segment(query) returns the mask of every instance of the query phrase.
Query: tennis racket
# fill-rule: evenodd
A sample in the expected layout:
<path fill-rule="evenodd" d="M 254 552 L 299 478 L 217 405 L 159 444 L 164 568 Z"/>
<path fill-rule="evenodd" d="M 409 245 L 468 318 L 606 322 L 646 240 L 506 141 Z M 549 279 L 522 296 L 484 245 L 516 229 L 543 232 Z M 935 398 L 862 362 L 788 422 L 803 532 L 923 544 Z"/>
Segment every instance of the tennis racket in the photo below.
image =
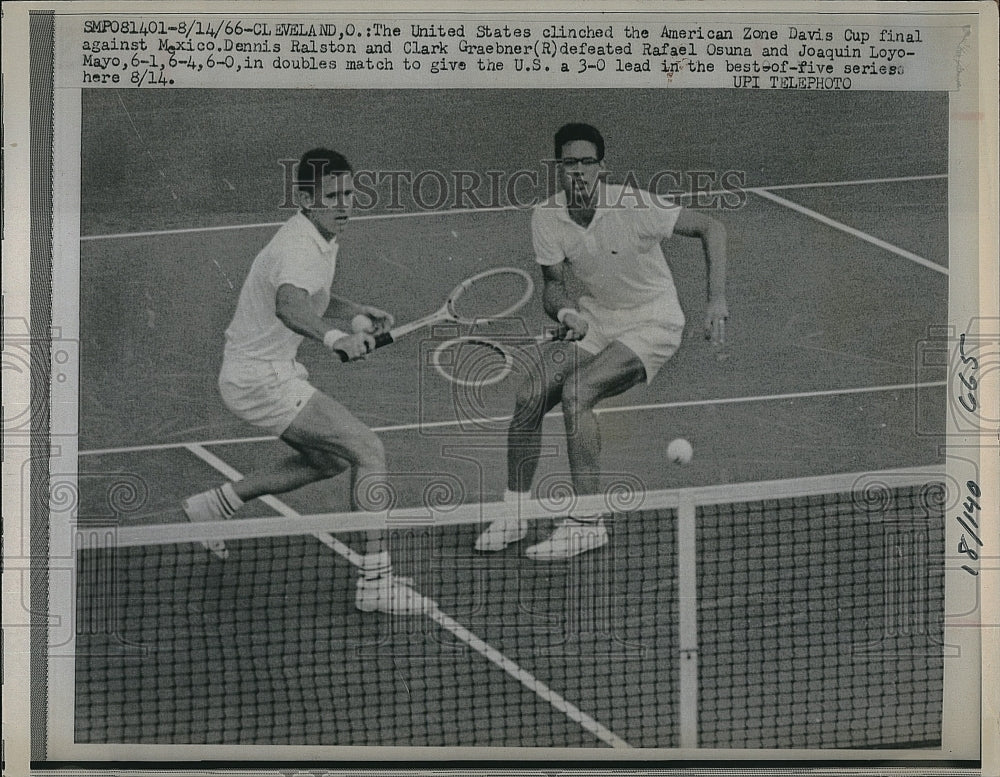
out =
<path fill-rule="evenodd" d="M 534 292 L 534 284 L 528 272 L 518 268 L 504 267 L 484 271 L 465 279 L 452 290 L 442 306 L 431 314 L 401 325 L 375 336 L 375 348 L 386 346 L 407 335 L 426 327 L 441 323 L 476 325 L 494 320 L 508 318 L 528 302 Z M 341 361 L 348 361 L 347 353 L 337 350 Z"/>
<path fill-rule="evenodd" d="M 523 361 L 517 357 L 518 348 L 525 348 L 563 339 L 566 328 L 559 326 L 537 336 L 514 337 L 492 337 L 482 334 L 459 336 L 438 344 L 431 354 L 430 362 L 444 379 L 459 386 L 480 389 L 500 382 L 511 374 L 516 361 Z"/>

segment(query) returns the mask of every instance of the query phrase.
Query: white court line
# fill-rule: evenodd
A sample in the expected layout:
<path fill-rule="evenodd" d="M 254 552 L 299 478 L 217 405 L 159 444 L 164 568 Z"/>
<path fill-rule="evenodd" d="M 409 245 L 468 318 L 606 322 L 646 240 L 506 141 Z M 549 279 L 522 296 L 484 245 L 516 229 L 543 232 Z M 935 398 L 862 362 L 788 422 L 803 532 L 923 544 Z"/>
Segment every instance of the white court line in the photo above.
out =
<path fill-rule="evenodd" d="M 770 191 L 812 188 L 821 188 L 845 186 L 851 186 L 872 185 L 888 183 L 899 183 L 932 180 L 946 179 L 949 174 L 934 174 L 928 175 L 863 179 L 851 181 L 833 181 L 806 183 L 788 184 L 766 185 L 754 188 Z"/>
<path fill-rule="evenodd" d="M 558 693 L 446 614 L 435 604 L 426 615 L 524 686 L 600 740 L 614 748 L 631 748 L 629 744 L 567 700 Z M 231 480 L 241 480 L 243 474 L 199 445 L 194 443 L 183 446 Z M 354 566 L 360 568 L 363 562 L 360 555 L 328 533 L 314 533 L 315 537 Z M 273 496 L 265 496 L 260 499 L 285 517 L 296 518 L 302 515 Z"/>
<path fill-rule="evenodd" d="M 124 233 L 116 233 L 81 236 L 80 241 L 112 240 L 167 235 L 273 227 L 280 227 L 285 222 L 263 222 L 253 224 L 182 228 Z M 947 174 L 933 174 L 935 175 L 912 176 L 789 184 L 747 188 L 742 191 L 760 191 L 805 188 L 816 188 L 918 181 L 947 178 Z M 527 207 L 510 205 L 491 207 L 409 212 L 403 213 L 373 214 L 353 216 L 352 220 L 374 220 L 400 218 L 430 217 L 454 215 L 468 215 L 484 212 L 501 212 L 515 210 L 526 210 Z M 738 193 L 739 189 L 722 189 L 705 192 L 692 192 L 689 196 L 703 195 L 708 196 L 723 194 Z"/>
<path fill-rule="evenodd" d="M 612 747 L 617 748 L 632 748 L 629 744 L 602 725 L 494 648 L 438 609 L 428 614 L 429 617 L 529 689 L 583 728 Z"/>
<path fill-rule="evenodd" d="M 873 236 L 828 217 L 822 214 L 760 188 L 748 188 L 747 191 L 808 216 L 826 225 L 837 229 L 878 247 L 945 275 L 949 273 L 948 269 L 938 264 L 879 239 Z"/>
<path fill-rule="evenodd" d="M 878 386 L 823 390 L 779 394 L 668 402 L 598 408 L 593 412 L 599 414 L 613 414 L 637 411 L 646 411 L 677 408 L 775 401 L 809 398 L 911 390 L 946 386 L 946 380 L 914 384 L 909 383 Z M 193 445 L 210 446 L 266 442 L 276 440 L 275 436 L 255 436 L 251 437 L 226 438 L 193 442 L 165 443 L 78 451 L 78 456 L 92 456 L 175 449 L 186 449 Z M 511 420 L 509 416 L 503 416 L 455 421 L 420 422 L 379 427 L 373 427 L 372 431 L 379 433 L 453 427 L 479 422 L 501 422 Z M 561 411 L 556 411 L 548 414 L 557 417 L 562 415 Z"/>

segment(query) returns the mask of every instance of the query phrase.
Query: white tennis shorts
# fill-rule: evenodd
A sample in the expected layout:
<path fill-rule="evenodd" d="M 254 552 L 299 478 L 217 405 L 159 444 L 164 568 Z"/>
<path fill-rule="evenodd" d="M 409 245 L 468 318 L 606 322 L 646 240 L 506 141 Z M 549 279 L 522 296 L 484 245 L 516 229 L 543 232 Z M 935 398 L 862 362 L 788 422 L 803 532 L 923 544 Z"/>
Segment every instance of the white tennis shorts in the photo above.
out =
<path fill-rule="evenodd" d="M 254 425 L 280 436 L 296 418 L 317 389 L 307 381 L 308 372 L 304 366 L 294 360 L 278 362 L 235 359 L 227 355 L 224 359 L 218 383 L 221 396 L 228 409 L 236 416 Z"/>
<path fill-rule="evenodd" d="M 583 296 L 578 300 L 579 311 L 588 323 L 587 335 L 577 343 L 581 349 L 592 354 L 598 354 L 614 341 L 620 342 L 634 352 L 641 360 L 645 368 L 647 383 L 651 382 L 661 368 L 680 347 L 683 330 L 683 317 L 678 321 L 676 313 L 672 314 L 666 303 L 659 299 L 631 309 L 618 310 L 605 308 L 588 296 Z"/>

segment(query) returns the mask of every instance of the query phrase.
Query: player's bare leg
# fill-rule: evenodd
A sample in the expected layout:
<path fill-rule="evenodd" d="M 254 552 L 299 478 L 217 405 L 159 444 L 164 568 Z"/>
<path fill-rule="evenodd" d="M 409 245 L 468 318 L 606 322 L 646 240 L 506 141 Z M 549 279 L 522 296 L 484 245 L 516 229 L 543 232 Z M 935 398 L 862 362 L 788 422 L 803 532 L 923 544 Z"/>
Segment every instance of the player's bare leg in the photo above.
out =
<path fill-rule="evenodd" d="M 570 342 L 553 342 L 540 347 L 540 364 L 562 364 L 566 369 L 541 369 L 541 374 L 524 376 L 515 390 L 515 407 L 508 430 L 507 461 L 507 487 L 509 491 L 524 493 L 529 491 L 539 463 L 544 416 L 560 402 L 567 375 L 573 371 L 577 362 L 591 358 Z"/>
<path fill-rule="evenodd" d="M 351 465 L 344 459 L 303 449 L 298 453 L 290 455 L 275 463 L 252 472 L 244 478 L 192 496 L 183 502 L 182 507 L 188 519 L 193 521 L 214 520 L 223 520 L 232 516 L 244 503 L 260 496 L 281 494 L 321 480 L 336 476 Z M 202 543 L 212 553 L 223 559 L 229 557 L 224 542 L 216 540 Z"/>
<path fill-rule="evenodd" d="M 559 341 L 540 346 L 538 365 L 539 369 L 522 377 L 515 391 L 515 408 L 508 428 L 507 445 L 507 489 L 503 500 L 510 505 L 510 513 L 493 521 L 479 536 L 474 546 L 477 551 L 495 552 L 523 539 L 527 532 L 527 524 L 520 516 L 519 502 L 529 492 L 538 465 L 541 449 L 542 425 L 546 414 L 559 403 L 566 375 L 570 373 L 577 359 L 588 356 L 571 343 Z M 545 369 L 545 365 L 563 365 L 562 369 Z"/>
<path fill-rule="evenodd" d="M 283 440 L 297 449 L 309 453 L 313 460 L 346 461 L 351 470 L 351 485 L 349 493 L 351 511 L 377 509 L 377 503 L 369 495 L 376 500 L 388 492 L 387 470 L 383 445 L 377 436 L 340 403 L 321 392 L 316 392 L 282 436 Z M 367 553 L 380 553 L 385 550 L 382 532 L 369 532 Z"/>
<path fill-rule="evenodd" d="M 285 441 L 299 452 L 268 466 L 255 470 L 241 480 L 224 484 L 218 488 L 189 497 L 182 506 L 189 520 L 221 520 L 231 517 L 244 503 L 260 496 L 281 494 L 336 475 L 350 467 L 350 461 L 323 450 L 313 450 L 286 439 Z M 205 543 L 206 548 L 221 558 L 229 556 L 222 541 L 210 541 Z"/>
<path fill-rule="evenodd" d="M 567 448 L 574 489 L 578 495 L 597 494 L 600 487 L 600 460 L 601 444 L 600 433 L 594 409 L 599 401 L 620 394 L 645 379 L 645 368 L 637 355 L 621 343 L 614 342 L 592 359 L 581 365 L 567 381 L 562 390 L 562 404 L 567 435 Z M 539 561 L 564 559 L 603 546 L 608 540 L 601 513 L 589 514 L 573 514 L 561 523 L 547 540 L 527 549 L 526 555 Z"/>
<path fill-rule="evenodd" d="M 254 474 L 246 481 L 225 485 L 219 491 L 239 489 L 249 498 L 287 490 L 336 475 L 348 468 L 351 473 L 350 505 L 352 510 L 378 510 L 378 499 L 384 499 L 389 489 L 383 445 L 376 435 L 339 402 L 317 390 L 281 436 L 282 440 L 297 450 L 300 454 Z M 423 613 L 431 604 L 392 574 L 392 566 L 382 530 L 368 531 L 363 566 L 357 589 L 356 606 L 365 611 L 379 610 L 401 614 Z M 221 557 L 227 556 L 223 545 L 208 548 Z"/>
<path fill-rule="evenodd" d="M 541 451 L 542 429 L 545 415 L 560 402 L 564 384 L 577 365 L 593 358 L 571 342 L 557 341 L 540 346 L 538 369 L 522 377 L 515 391 L 515 407 L 508 430 L 507 443 L 507 488 L 503 499 L 511 508 L 508 514 L 493 521 L 477 539 L 475 549 L 479 551 L 497 551 L 524 538 L 527 532 L 527 523 L 520 518 L 519 505 L 529 492 L 537 469 Z M 560 365 L 557 369 L 545 365 Z"/>
<path fill-rule="evenodd" d="M 629 348 L 618 342 L 613 342 L 599 354 L 579 367 L 572 379 L 568 381 L 562 392 L 562 402 L 571 475 L 576 493 L 580 495 L 599 493 L 600 485 L 600 460 L 601 443 L 599 426 L 593 410 L 599 401 L 622 393 L 645 379 L 645 369 L 639 357 Z"/>
<path fill-rule="evenodd" d="M 326 456 L 323 461 L 318 457 L 303 452 L 291 455 L 271 466 L 253 471 L 243 479 L 234 483 L 234 489 L 238 497 L 244 502 L 269 494 L 280 494 L 338 475 L 350 466 L 348 461 L 334 456 Z"/>
<path fill-rule="evenodd" d="M 316 392 L 282 436 L 286 442 L 314 457 L 348 461 L 351 474 L 350 503 L 352 510 L 379 511 L 383 506 L 390 489 L 383 445 L 377 436 L 340 403 L 321 392 Z M 434 605 L 411 588 L 406 580 L 392 575 L 392 566 L 383 530 L 372 530 L 367 533 L 366 551 L 355 600 L 357 607 L 364 611 L 380 610 L 397 614 L 416 614 L 425 612 Z"/>

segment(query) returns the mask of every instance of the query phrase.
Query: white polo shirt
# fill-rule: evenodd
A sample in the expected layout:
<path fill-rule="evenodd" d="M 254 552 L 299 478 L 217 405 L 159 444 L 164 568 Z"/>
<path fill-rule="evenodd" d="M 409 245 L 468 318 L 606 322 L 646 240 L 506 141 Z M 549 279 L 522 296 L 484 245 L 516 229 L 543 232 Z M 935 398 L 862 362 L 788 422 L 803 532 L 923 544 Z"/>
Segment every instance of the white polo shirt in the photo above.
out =
<path fill-rule="evenodd" d="M 299 212 L 285 223 L 256 257 L 242 288 L 234 316 L 226 332 L 225 354 L 227 358 L 267 361 L 293 361 L 304 337 L 286 327 L 277 317 L 275 311 L 276 290 L 283 284 L 290 284 L 308 291 L 310 308 L 319 316 L 328 308 L 339 246 L 335 239 L 327 242 L 308 218 Z"/>
<path fill-rule="evenodd" d="M 577 225 L 569 216 L 565 191 L 561 191 L 533 208 L 532 235 L 536 261 L 545 266 L 567 261 L 592 298 L 600 307 L 614 311 L 630 310 L 661 299 L 666 321 L 683 326 L 684 319 L 671 273 L 660 246 L 660 241 L 671 236 L 682 207 L 641 189 L 601 183 L 602 189 L 594 217 L 587 229 Z"/>

